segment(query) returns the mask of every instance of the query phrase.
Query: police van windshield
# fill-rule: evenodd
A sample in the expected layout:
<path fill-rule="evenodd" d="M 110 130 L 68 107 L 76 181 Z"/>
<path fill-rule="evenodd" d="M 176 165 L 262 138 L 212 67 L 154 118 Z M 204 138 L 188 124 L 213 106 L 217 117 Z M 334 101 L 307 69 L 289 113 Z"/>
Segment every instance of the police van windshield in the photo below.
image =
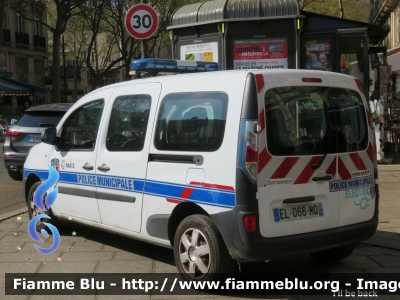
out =
<path fill-rule="evenodd" d="M 365 110 L 360 96 L 354 91 L 346 89 L 308 86 L 299 86 L 297 87 L 284 87 L 271 89 L 266 92 L 265 99 L 267 146 L 269 151 L 272 155 L 281 156 L 291 155 L 295 156 L 302 155 L 316 155 L 330 153 L 358 151 L 366 149 L 368 139 L 366 127 Z M 333 142 L 334 147 L 330 147 Z"/>

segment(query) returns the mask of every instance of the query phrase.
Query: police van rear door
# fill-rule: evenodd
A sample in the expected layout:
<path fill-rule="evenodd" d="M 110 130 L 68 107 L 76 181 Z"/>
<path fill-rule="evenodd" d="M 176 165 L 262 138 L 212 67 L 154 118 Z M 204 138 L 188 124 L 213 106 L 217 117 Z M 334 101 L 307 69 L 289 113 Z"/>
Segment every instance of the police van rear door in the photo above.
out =
<path fill-rule="evenodd" d="M 332 108 L 329 99 L 329 83 L 323 72 L 294 70 L 282 70 L 271 73 L 255 71 L 257 84 L 259 109 L 259 122 L 261 130 L 259 134 L 258 149 L 259 154 L 257 183 L 258 187 L 260 232 L 265 237 L 278 237 L 328 229 L 337 227 L 338 217 L 338 193 L 329 189 L 329 181 L 337 179 L 336 168 L 337 161 L 336 150 L 334 146 L 335 138 L 332 126 Z"/>
<path fill-rule="evenodd" d="M 336 131 L 338 139 L 336 144 L 338 156 L 337 181 L 332 181 L 330 185 L 330 192 L 338 192 L 339 200 L 339 211 L 338 226 L 344 226 L 369 220 L 374 216 L 375 208 L 374 149 L 374 138 L 372 129 L 368 120 L 368 115 L 367 103 L 356 79 L 343 81 L 340 75 L 336 74 L 330 74 L 328 78 L 331 85 L 331 101 L 334 108 L 334 114 L 336 125 Z"/>

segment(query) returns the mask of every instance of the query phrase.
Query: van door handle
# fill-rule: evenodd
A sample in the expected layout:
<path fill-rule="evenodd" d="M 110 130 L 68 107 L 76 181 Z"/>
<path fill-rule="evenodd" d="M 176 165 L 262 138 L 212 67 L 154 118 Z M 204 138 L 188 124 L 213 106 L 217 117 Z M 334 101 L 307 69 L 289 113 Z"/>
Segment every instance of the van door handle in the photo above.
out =
<path fill-rule="evenodd" d="M 324 181 L 331 180 L 333 178 L 332 175 L 324 175 L 326 176 L 314 177 L 313 176 L 312 181 Z"/>
<path fill-rule="evenodd" d="M 102 165 L 96 168 L 99 170 L 102 171 L 108 171 L 111 169 L 105 164 Z"/>
<path fill-rule="evenodd" d="M 86 164 L 81 167 L 84 169 L 90 171 L 94 169 L 94 167 L 93 166 L 88 164 L 89 163 L 84 163 Z"/>
<path fill-rule="evenodd" d="M 291 198 L 283 200 L 283 203 L 288 204 L 300 203 L 304 202 L 308 202 L 315 201 L 315 197 L 313 196 L 307 196 L 303 197 Z"/>

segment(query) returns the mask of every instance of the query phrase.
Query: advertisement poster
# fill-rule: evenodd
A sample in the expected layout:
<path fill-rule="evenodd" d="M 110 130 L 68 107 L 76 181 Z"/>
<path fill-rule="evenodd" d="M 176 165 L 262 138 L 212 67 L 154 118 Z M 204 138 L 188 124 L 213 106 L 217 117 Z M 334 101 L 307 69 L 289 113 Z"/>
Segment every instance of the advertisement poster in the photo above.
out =
<path fill-rule="evenodd" d="M 306 41 L 305 44 L 306 51 L 305 52 L 306 55 L 305 60 L 305 64 L 304 68 L 309 69 L 314 69 L 326 71 L 331 71 L 331 41 L 322 41 L 312 40 L 310 41 Z"/>
<path fill-rule="evenodd" d="M 211 43 L 194 44 L 181 46 L 180 49 L 181 60 L 192 61 L 218 62 L 218 42 L 209 42 Z"/>
<path fill-rule="evenodd" d="M 279 68 L 288 69 L 288 61 L 287 38 L 272 38 L 274 39 L 240 40 L 234 41 L 233 51 L 234 63 L 234 69 L 238 70 L 243 69 L 270 69 Z"/>

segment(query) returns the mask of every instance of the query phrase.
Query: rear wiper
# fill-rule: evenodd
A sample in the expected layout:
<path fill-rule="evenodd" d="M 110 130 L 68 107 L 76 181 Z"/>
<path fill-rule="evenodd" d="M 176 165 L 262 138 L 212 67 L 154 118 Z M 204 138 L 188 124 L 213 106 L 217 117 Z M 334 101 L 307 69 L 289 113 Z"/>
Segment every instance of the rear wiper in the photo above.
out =
<path fill-rule="evenodd" d="M 39 126 L 42 127 L 55 127 L 55 124 L 47 123 L 39 123 Z"/>
<path fill-rule="evenodd" d="M 332 126 L 330 125 L 327 132 L 329 135 L 329 140 L 330 142 L 329 147 L 328 147 L 320 161 L 319 160 L 318 164 L 314 164 L 312 167 L 313 170 L 320 168 L 320 167 L 324 161 L 330 150 L 333 144 L 332 131 Z M 327 123 L 331 124 L 329 117 L 328 109 L 327 108 L 325 102 L 323 103 L 326 113 L 326 117 Z"/>

